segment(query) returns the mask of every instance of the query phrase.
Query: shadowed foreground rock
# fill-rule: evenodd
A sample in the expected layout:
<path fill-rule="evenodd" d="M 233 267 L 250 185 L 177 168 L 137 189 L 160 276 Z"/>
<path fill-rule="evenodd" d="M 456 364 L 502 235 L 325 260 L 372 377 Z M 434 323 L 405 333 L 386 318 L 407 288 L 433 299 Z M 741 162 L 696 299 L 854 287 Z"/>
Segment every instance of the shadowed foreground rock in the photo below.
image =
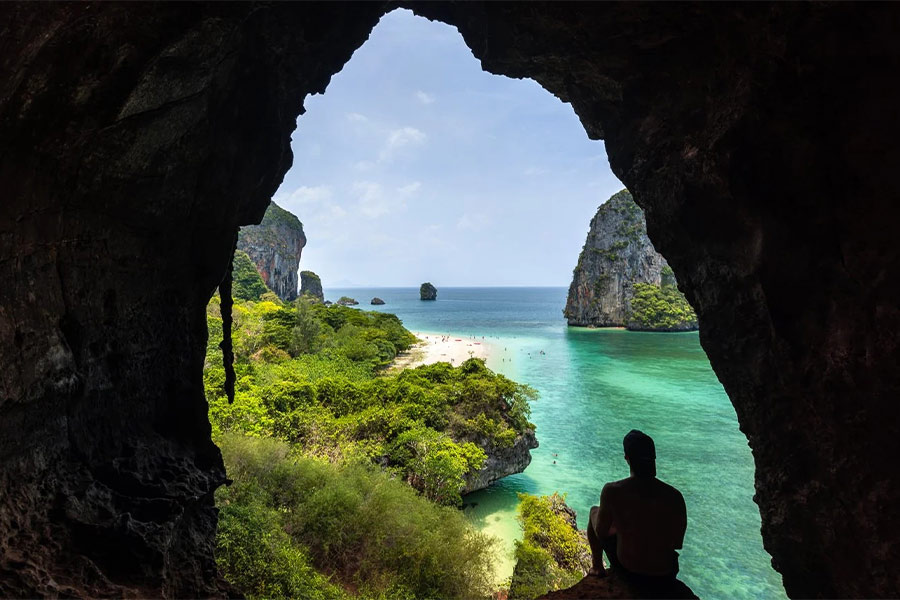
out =
<path fill-rule="evenodd" d="M 306 95 L 323 91 L 391 4 L 374 3 L 1 3 L 0 26 L 0 406 L 0 597 L 41 595 L 191 597 L 218 594 L 213 549 L 216 518 L 212 493 L 225 479 L 220 454 L 211 442 L 201 378 L 206 340 L 205 304 L 227 271 L 239 226 L 258 222 L 293 159 L 289 142 Z M 645 212 L 649 238 L 668 261 L 699 318 L 701 342 L 731 400 L 754 455 L 763 539 L 790 595 L 805 597 L 896 596 L 900 577 L 900 479 L 897 475 L 900 411 L 900 249 L 895 228 L 900 219 L 900 84 L 900 5 L 888 3 L 434 3 L 409 4 L 420 14 L 454 24 L 487 72 L 532 79 L 573 107 L 591 139 L 604 139 L 611 167 Z"/>
<path fill-rule="evenodd" d="M 655 589 L 644 586 L 634 586 L 613 571 L 608 571 L 608 575 L 604 577 L 587 576 L 575 585 L 569 588 L 552 592 L 540 597 L 539 600 L 590 600 L 613 599 L 693 599 L 698 598 L 689 587 L 677 579 L 672 585 Z"/>

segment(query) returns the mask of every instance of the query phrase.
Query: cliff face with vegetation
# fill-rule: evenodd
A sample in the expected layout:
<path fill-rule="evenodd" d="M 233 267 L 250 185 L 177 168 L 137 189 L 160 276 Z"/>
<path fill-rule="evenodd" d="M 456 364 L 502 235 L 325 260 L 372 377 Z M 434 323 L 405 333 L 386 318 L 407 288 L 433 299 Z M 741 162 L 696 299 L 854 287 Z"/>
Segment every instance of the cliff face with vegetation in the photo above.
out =
<path fill-rule="evenodd" d="M 523 539 L 517 542 L 515 552 L 516 564 L 510 585 L 509 600 L 530 600 L 547 592 L 569 587 L 584 578 L 591 566 L 591 554 L 585 531 L 577 528 L 575 511 L 566 504 L 564 495 L 536 496 L 520 493 L 517 518 L 523 530 Z"/>
<path fill-rule="evenodd" d="M 324 293 L 320 277 L 314 272 L 306 270 L 300 273 L 300 296 L 309 296 L 320 302 L 324 302 Z"/>
<path fill-rule="evenodd" d="M 626 326 L 630 329 L 645 330 L 688 330 L 697 328 L 696 316 L 677 288 L 673 272 L 663 257 L 656 251 L 647 235 L 644 214 L 627 190 L 622 190 L 601 205 L 592 220 L 586 241 L 575 268 L 564 313 L 570 326 Z"/>
<path fill-rule="evenodd" d="M 239 234 L 237 248 L 247 254 L 255 264 L 267 286 L 275 292 L 282 299 L 290 301 L 297 297 L 299 263 L 306 240 L 302 224 L 296 216 L 273 203 L 269 205 L 261 224 L 242 228 Z"/>

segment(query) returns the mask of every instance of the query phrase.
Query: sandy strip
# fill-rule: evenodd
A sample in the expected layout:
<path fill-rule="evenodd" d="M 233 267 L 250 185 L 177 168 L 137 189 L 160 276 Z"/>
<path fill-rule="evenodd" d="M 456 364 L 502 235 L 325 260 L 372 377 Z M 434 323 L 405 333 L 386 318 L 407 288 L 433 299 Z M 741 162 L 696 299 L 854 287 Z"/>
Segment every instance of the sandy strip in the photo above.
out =
<path fill-rule="evenodd" d="M 487 361 L 494 349 L 492 345 L 482 338 L 477 337 L 414 331 L 413 334 L 421 341 L 408 351 L 398 355 L 391 367 L 391 371 L 439 362 L 448 362 L 457 367 L 470 357 L 480 358 Z"/>

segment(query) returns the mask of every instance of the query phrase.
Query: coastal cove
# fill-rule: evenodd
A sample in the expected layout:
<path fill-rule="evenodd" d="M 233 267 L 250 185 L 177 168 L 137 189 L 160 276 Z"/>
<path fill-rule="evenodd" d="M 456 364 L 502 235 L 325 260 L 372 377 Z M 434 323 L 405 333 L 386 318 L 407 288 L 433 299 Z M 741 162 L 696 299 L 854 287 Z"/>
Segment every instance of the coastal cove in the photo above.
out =
<path fill-rule="evenodd" d="M 700 346 L 698 333 L 646 333 L 609 329 L 568 328 L 561 312 L 566 300 L 566 288 L 438 288 L 437 302 L 421 302 L 418 288 L 325 288 L 325 298 L 333 301 L 345 295 L 358 299 L 364 309 L 395 313 L 411 331 L 451 334 L 452 338 L 481 343 L 490 368 L 537 389 L 541 397 L 533 403 L 531 421 L 536 424 L 540 447 L 532 451 L 533 460 L 524 473 L 507 477 L 487 489 L 463 497 L 468 515 L 481 529 L 501 538 L 509 552 L 520 533 L 515 518 L 518 492 L 545 495 L 558 491 L 567 494 L 567 503 L 578 512 L 578 527 L 585 527 L 589 507 L 596 503 L 603 483 L 629 474 L 620 449 L 622 436 L 631 428 L 642 429 L 656 439 L 659 477 L 681 489 L 686 499 L 689 521 L 679 576 L 702 598 L 785 598 L 780 579 L 762 546 L 759 511 L 753 500 L 753 460 L 730 403 Z M 501 557 L 498 578 L 508 577 L 513 566 L 511 557 Z M 374 295 L 386 301 L 381 307 L 367 305 Z"/>

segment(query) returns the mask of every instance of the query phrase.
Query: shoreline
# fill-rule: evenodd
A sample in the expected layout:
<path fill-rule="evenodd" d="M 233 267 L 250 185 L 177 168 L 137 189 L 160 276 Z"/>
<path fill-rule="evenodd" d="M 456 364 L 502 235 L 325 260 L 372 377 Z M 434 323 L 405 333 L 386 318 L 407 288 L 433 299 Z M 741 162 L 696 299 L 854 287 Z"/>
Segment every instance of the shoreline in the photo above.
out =
<path fill-rule="evenodd" d="M 444 334 L 432 332 L 411 331 L 420 341 L 405 352 L 399 353 L 389 368 L 389 372 L 394 372 L 405 369 L 441 362 L 447 362 L 456 367 L 470 358 L 478 358 L 483 360 L 487 363 L 496 350 L 493 345 L 483 337 L 461 335 L 449 333 Z"/>

